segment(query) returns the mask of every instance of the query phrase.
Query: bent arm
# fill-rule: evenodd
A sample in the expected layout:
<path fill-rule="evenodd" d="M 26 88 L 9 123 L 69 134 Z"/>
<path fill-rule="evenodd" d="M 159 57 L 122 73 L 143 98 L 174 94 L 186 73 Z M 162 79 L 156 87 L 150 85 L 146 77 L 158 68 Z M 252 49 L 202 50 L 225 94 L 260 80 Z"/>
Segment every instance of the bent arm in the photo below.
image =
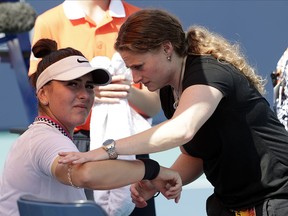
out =
<path fill-rule="evenodd" d="M 160 100 L 158 92 L 151 92 L 144 86 L 140 89 L 133 87 L 131 88 L 128 99 L 130 105 L 140 114 L 148 117 L 152 117 L 158 113 L 160 111 L 161 107 Z"/>
<path fill-rule="evenodd" d="M 68 169 L 71 165 L 70 175 L 73 185 L 83 188 L 87 188 L 99 190 L 113 189 L 134 183 L 141 180 L 143 178 L 145 170 L 143 162 L 136 160 L 131 161 L 125 160 L 116 160 L 89 162 L 82 164 L 77 165 L 59 164 L 58 162 L 59 156 L 54 162 L 52 168 L 52 172 L 57 179 L 64 184 L 71 185 L 68 178 Z"/>
<path fill-rule="evenodd" d="M 223 96 L 219 90 L 213 87 L 204 85 L 195 85 L 186 89 L 183 93 L 180 99 L 179 105 L 172 118 L 157 125 L 147 130 L 129 137 L 117 140 L 116 141 L 116 150 L 118 154 L 141 154 L 157 152 L 166 150 L 183 145 L 192 139 L 197 132 L 210 117 L 216 108 Z M 105 156 L 102 159 L 107 159 L 107 154 L 103 156 L 103 150 L 99 149 L 99 154 L 94 154 L 96 158 Z"/>
<path fill-rule="evenodd" d="M 116 146 L 115 146 L 117 154 L 122 155 L 147 154 L 162 151 L 181 146 L 191 140 L 206 121 L 208 120 L 215 110 L 223 96 L 223 94 L 217 89 L 213 87 L 204 85 L 194 85 L 186 89 L 183 93 L 180 99 L 178 108 L 176 110 L 172 118 L 161 123 L 149 129 L 134 135 L 124 138 L 116 140 Z M 64 157 L 60 162 L 65 163 L 73 162 L 74 163 L 82 163 L 88 161 L 105 160 L 109 158 L 108 155 L 104 149 L 100 147 L 100 148 L 84 153 L 70 153 L 61 152 L 60 155 Z"/>
<path fill-rule="evenodd" d="M 134 160 L 130 161 L 126 160 L 110 160 L 90 162 L 76 165 L 60 164 L 58 162 L 59 156 L 54 162 L 52 166 L 52 173 L 61 183 L 68 185 L 98 190 L 104 190 L 113 189 L 141 181 L 146 174 L 146 165 L 141 160 Z M 160 170 L 156 169 L 159 174 L 152 180 L 155 187 L 160 192 L 166 197 L 170 199 L 175 199 L 175 203 L 179 201 L 182 188 L 182 182 L 179 174 L 171 169 L 160 167 Z M 71 168 L 70 173 L 69 170 L 69 165 Z M 70 179 L 69 181 L 68 173 L 69 172 Z M 149 172 L 151 174 L 151 168 Z"/>
<path fill-rule="evenodd" d="M 158 92 L 150 92 L 144 85 L 142 88 L 138 88 L 132 85 L 130 80 L 126 80 L 125 76 L 121 75 L 112 76 L 112 83 L 105 86 L 97 86 L 94 88 L 95 96 L 95 103 L 118 103 L 120 99 L 125 99 L 126 97 L 131 107 L 132 107 L 140 114 L 147 117 L 151 117 L 157 114 L 160 110 L 161 106 L 159 97 Z"/>
<path fill-rule="evenodd" d="M 182 152 L 170 168 L 176 171 L 180 174 L 183 184 L 184 185 L 188 184 L 194 181 L 198 178 L 203 174 L 203 163 L 202 159 L 194 157 L 191 156 L 187 154 L 185 150 L 181 147 L 181 152 Z"/>

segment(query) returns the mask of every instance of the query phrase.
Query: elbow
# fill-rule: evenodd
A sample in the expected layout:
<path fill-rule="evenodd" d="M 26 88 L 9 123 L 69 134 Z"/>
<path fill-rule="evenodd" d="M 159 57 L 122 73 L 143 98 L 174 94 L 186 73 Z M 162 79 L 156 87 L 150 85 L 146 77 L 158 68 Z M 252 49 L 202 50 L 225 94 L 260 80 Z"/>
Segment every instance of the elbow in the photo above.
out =
<path fill-rule="evenodd" d="M 192 139 L 194 136 L 196 132 L 194 131 L 196 130 L 191 130 L 191 128 L 184 127 L 182 130 L 178 130 L 178 131 L 182 131 L 182 132 L 178 134 L 182 144 L 185 144 L 191 140 L 192 140 Z"/>
<path fill-rule="evenodd" d="M 95 189 L 99 189 L 100 188 L 95 188 L 95 185 L 101 186 L 100 185 L 101 176 L 95 175 L 95 169 L 94 172 L 92 168 L 90 165 L 89 167 L 87 163 L 82 165 L 77 169 L 75 169 L 73 177 L 74 178 L 73 183 L 77 186 L 83 188 Z"/>
<path fill-rule="evenodd" d="M 190 141 L 191 139 L 192 141 L 193 136 L 194 138 L 195 133 L 188 130 L 188 132 L 187 133 L 183 135 L 183 139 L 185 142 L 186 143 Z"/>

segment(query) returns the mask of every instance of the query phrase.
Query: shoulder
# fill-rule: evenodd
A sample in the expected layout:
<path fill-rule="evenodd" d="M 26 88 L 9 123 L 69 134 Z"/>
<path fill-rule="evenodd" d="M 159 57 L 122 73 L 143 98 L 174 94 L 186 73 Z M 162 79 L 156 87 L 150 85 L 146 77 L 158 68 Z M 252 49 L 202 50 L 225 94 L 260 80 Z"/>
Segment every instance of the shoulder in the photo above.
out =
<path fill-rule="evenodd" d="M 59 4 L 61 5 L 58 5 L 44 12 L 37 17 L 37 19 L 45 20 L 50 21 L 55 19 L 55 16 L 64 15 L 63 4 Z"/>
<path fill-rule="evenodd" d="M 227 62 L 219 60 L 214 57 L 209 55 L 205 56 L 192 56 L 187 58 L 186 66 L 186 70 L 191 72 L 187 73 L 194 73 L 200 74 L 197 72 L 201 71 L 202 74 L 205 74 L 205 76 L 210 76 L 214 77 L 216 73 L 217 77 L 218 76 L 222 74 L 224 77 L 222 77 L 222 78 L 226 77 L 227 75 L 240 74 L 240 71 L 234 67 L 234 66 Z"/>
<path fill-rule="evenodd" d="M 43 38 L 49 38 L 53 39 L 52 35 L 56 35 L 60 33 L 58 32 L 63 29 L 63 26 L 67 24 L 68 19 L 66 18 L 62 4 L 61 4 L 43 13 L 37 17 L 34 28 L 33 43 L 37 41 L 38 39 Z"/>
<path fill-rule="evenodd" d="M 216 88 L 222 92 L 225 95 L 232 91 L 235 88 L 234 83 L 235 78 L 241 74 L 237 71 L 235 67 L 234 67 L 228 63 L 224 62 L 220 62 L 220 61 L 211 56 L 192 56 L 187 59 L 185 72 L 184 77 L 183 86 L 183 90 L 190 86 L 199 84 L 202 85 L 208 85 Z"/>
<path fill-rule="evenodd" d="M 19 139 L 19 143 L 26 148 L 28 154 L 29 154 L 31 162 L 32 163 L 47 174 L 50 174 L 52 165 L 55 160 L 58 156 L 58 152 L 65 152 L 78 151 L 76 146 L 74 144 L 69 138 L 64 136 L 61 132 L 54 128 L 48 125 L 40 123 L 42 124 L 34 124 L 30 125 L 28 129 L 21 135 Z"/>
<path fill-rule="evenodd" d="M 33 137 L 33 143 L 37 146 L 45 149 L 47 150 L 52 148 L 50 147 L 54 147 L 51 149 L 62 149 L 77 150 L 76 146 L 73 143 L 71 139 L 63 135 L 61 132 L 54 128 L 48 125 L 42 123 L 40 124 L 32 124 L 29 128 L 25 133 L 27 132 L 26 137 Z"/>

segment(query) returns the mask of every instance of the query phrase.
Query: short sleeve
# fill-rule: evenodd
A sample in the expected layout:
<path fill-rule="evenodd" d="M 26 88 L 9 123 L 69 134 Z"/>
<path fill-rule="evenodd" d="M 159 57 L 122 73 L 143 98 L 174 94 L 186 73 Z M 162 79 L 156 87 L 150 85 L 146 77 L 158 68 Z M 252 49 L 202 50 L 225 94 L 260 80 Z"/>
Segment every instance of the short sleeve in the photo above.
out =
<path fill-rule="evenodd" d="M 35 167 L 34 168 L 49 176 L 52 175 L 51 171 L 51 167 L 59 152 L 77 152 L 78 150 L 74 144 L 71 139 L 65 136 L 58 130 L 47 125 L 43 126 L 35 126 L 38 127 L 36 130 L 33 130 L 33 137 L 30 144 L 30 156 Z"/>
<path fill-rule="evenodd" d="M 186 69 L 183 81 L 183 90 L 190 86 L 199 84 L 202 85 L 208 85 L 216 88 L 221 91 L 224 96 L 230 95 L 234 88 L 234 84 L 231 72 L 237 70 L 225 62 L 221 62 L 214 58 L 210 56 L 206 57 L 187 58 Z"/>

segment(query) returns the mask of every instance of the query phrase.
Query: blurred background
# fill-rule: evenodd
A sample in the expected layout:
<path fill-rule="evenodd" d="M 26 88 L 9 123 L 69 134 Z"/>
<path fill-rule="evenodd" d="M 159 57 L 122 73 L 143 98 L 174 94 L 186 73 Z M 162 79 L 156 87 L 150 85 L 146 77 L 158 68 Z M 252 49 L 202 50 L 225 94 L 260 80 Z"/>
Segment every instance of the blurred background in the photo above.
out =
<path fill-rule="evenodd" d="M 158 8 L 167 10 L 177 16 L 183 24 L 186 30 L 191 25 L 196 24 L 203 25 L 214 31 L 218 32 L 231 41 L 240 43 L 249 61 L 267 81 L 266 89 L 267 93 L 266 97 L 272 108 L 273 96 L 273 89 L 270 76 L 283 52 L 288 46 L 288 1 L 266 0 L 231 0 L 215 1 L 202 0 L 198 1 L 190 0 L 128 0 L 126 1 L 142 8 Z M 0 173 L 8 150 L 11 144 L 19 135 L 9 132 L 9 130 L 15 128 L 25 128 L 31 123 L 31 119 L 26 111 L 25 94 L 30 94 L 19 88 L 19 78 L 16 72 L 16 68 L 11 65 L 9 61 L 4 61 L 3 56 L 7 56 L 8 51 L 5 43 L 0 43 L 0 91 L 2 95 L 0 110 Z M 212 193 L 213 188 L 207 181 L 203 175 L 199 180 L 185 187 L 179 204 L 173 204 L 173 201 L 167 201 L 161 196 L 157 197 L 156 204 L 157 216 L 176 215 L 188 215 L 205 216 L 205 201 L 208 195 Z M 63 2 L 59 0 L 26 0 L 35 10 L 39 14 Z M 155 154 L 151 156 L 165 166 L 170 166 L 179 153 L 177 148 L 169 151 Z M 156 124 L 164 119 L 163 114 L 160 112 L 154 119 L 154 124 Z M 33 28 L 29 34 L 32 35 Z"/>
<path fill-rule="evenodd" d="M 186 29 L 193 24 L 205 25 L 211 30 L 215 31 L 232 41 L 236 41 L 240 43 L 251 64 L 255 66 L 260 74 L 267 78 L 268 82 L 266 86 L 267 94 L 267 100 L 272 103 L 273 94 L 270 73 L 275 67 L 278 60 L 288 45 L 288 27 L 287 23 L 288 19 L 288 1 L 266 0 L 231 0 L 215 1 L 201 0 L 197 1 L 193 0 L 128 0 L 126 1 L 142 8 L 149 7 L 155 7 L 167 10 L 178 16 Z M 1 62 L 1 55 L 0 57 L 0 91 L 2 95 L 0 110 L 0 130 L 6 130 L 12 127 L 21 127 L 29 125 L 30 121 L 27 116 L 15 74 L 14 70 L 8 62 Z M 26 2 L 32 5 L 37 13 L 39 14 L 52 7 L 61 3 L 63 1 L 57 0 L 43 0 L 39 1 L 33 0 L 26 0 Z M 0 44 L 0 49 L 2 53 L 5 48 L 5 44 Z"/>

